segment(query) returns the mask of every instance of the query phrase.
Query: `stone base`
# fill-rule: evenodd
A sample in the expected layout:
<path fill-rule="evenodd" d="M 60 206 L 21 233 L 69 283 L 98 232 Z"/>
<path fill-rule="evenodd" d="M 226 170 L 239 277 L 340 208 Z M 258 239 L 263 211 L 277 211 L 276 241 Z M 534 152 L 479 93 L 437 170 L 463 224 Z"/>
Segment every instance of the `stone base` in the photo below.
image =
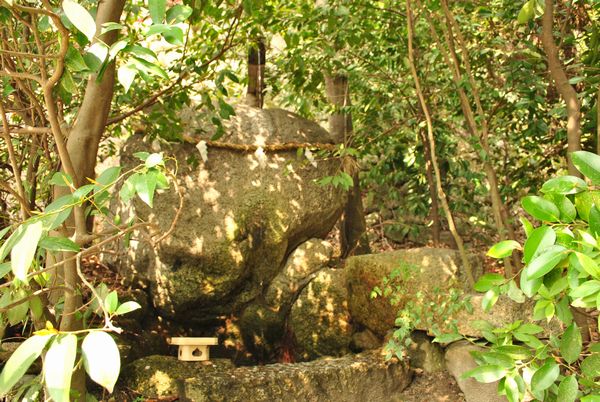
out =
<path fill-rule="evenodd" d="M 219 361 L 200 363 L 192 363 L 177 361 L 174 357 L 152 356 L 138 360 L 124 368 L 120 382 L 121 386 L 128 388 L 148 398 L 169 396 L 178 397 L 182 400 L 203 401 L 289 401 L 321 401 L 356 402 L 399 401 L 401 392 L 411 383 L 412 373 L 407 364 L 396 360 L 384 362 L 379 350 L 356 355 L 349 355 L 339 358 L 326 358 L 304 363 L 271 365 L 233 368 L 226 362 Z"/>

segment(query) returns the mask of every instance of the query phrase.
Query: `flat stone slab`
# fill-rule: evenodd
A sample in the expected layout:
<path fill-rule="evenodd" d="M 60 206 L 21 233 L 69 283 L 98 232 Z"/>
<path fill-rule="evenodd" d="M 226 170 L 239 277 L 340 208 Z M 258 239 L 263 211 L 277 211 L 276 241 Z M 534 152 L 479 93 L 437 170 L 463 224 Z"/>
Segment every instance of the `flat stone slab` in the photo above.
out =
<path fill-rule="evenodd" d="M 151 356 L 137 360 L 124 368 L 120 381 L 120 385 L 139 393 L 146 398 L 171 396 L 194 401 L 332 401 L 340 402 L 385 401 L 401 401 L 400 394 L 411 382 L 413 374 L 406 363 L 395 360 L 385 362 L 379 350 L 355 355 L 349 355 L 339 358 L 324 358 L 305 363 L 279 364 L 234 368 L 229 361 L 218 360 L 202 363 L 180 362 L 175 357 L 163 356 Z"/>

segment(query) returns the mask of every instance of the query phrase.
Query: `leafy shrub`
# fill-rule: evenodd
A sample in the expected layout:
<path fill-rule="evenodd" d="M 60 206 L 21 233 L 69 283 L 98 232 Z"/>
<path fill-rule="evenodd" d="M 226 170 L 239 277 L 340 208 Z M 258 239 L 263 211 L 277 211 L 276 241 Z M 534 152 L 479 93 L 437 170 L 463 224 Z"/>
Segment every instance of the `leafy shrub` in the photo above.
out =
<path fill-rule="evenodd" d="M 463 375 L 484 382 L 499 381 L 498 392 L 511 402 L 522 401 L 531 396 L 537 400 L 568 402 L 578 399 L 584 402 L 600 401 L 600 343 L 584 344 L 581 333 L 589 328 L 581 328 L 574 322 L 572 312 L 575 308 L 587 316 L 597 316 L 600 308 L 600 202 L 600 191 L 595 189 L 600 183 L 600 156 L 583 151 L 571 154 L 574 165 L 592 184 L 573 176 L 554 177 L 543 184 L 540 195 L 528 196 L 522 199 L 522 206 L 526 212 L 541 223 L 537 228 L 526 218 L 521 219 L 527 238 L 523 246 L 514 241 L 502 241 L 491 248 L 488 255 L 501 259 L 512 254 L 515 249 L 522 250 L 525 267 L 519 275 L 520 290 L 516 285 L 517 277 L 505 279 L 499 274 L 485 274 L 475 285 L 476 290 L 485 292 L 483 303 L 486 310 L 491 309 L 500 294 L 506 294 L 517 302 L 524 302 L 526 298 L 535 300 L 534 319 L 549 321 L 556 317 L 566 329 L 561 336 L 550 335 L 548 340 L 542 337 L 544 330 L 541 326 L 518 321 L 501 328 L 494 328 L 488 323 L 477 323 L 489 344 L 485 352 L 473 354 L 479 366 Z"/>
<path fill-rule="evenodd" d="M 132 220 L 121 223 L 121 217 L 113 215 L 108 208 L 111 197 L 111 190 L 117 182 L 123 182 L 119 195 L 123 202 L 128 202 L 135 196 L 152 208 L 155 191 L 168 188 L 168 177 L 173 175 L 166 169 L 162 154 L 136 153 L 142 164 L 126 172 L 119 167 L 112 167 L 106 170 L 92 183 L 76 188 L 69 176 L 59 172 L 51 179 L 52 185 L 68 187 L 71 192 L 48 205 L 44 212 L 33 216 L 14 228 L 11 235 L 0 245 L 0 278 L 4 282 L 0 287 L 0 326 L 3 334 L 5 325 L 29 324 L 30 319 L 47 324 L 20 345 L 7 361 L 0 375 L 0 396 L 6 396 L 12 389 L 12 400 L 39 400 L 44 393 L 55 401 L 69 401 L 71 396 L 71 379 L 74 368 L 82 365 L 91 379 L 112 393 L 120 371 L 120 354 L 111 333 L 120 333 L 121 329 L 113 325 L 114 318 L 140 308 L 139 304 L 132 301 L 120 302 L 116 291 L 110 291 L 104 283 L 95 287 L 87 281 L 81 270 L 81 257 L 97 252 L 111 242 L 121 239 L 127 240 L 132 231 L 148 225 Z M 61 306 L 64 302 L 64 294 L 53 308 L 53 313 L 44 309 L 40 295 L 58 289 L 48 274 L 69 260 L 76 260 L 77 272 L 83 284 L 88 287 L 92 295 L 90 302 L 77 312 L 82 319 L 84 328 L 76 331 L 58 330 L 51 322 L 59 323 L 65 318 Z M 77 242 L 56 233 L 76 207 L 87 206 L 86 214 L 103 218 L 106 229 L 96 235 L 88 242 Z M 32 381 L 24 382 L 18 390 L 13 389 L 40 355 L 44 355 L 42 373 Z M 61 262 L 49 265 L 50 256 L 62 255 Z M 9 226 L 0 233 L 0 239 L 11 231 Z"/>

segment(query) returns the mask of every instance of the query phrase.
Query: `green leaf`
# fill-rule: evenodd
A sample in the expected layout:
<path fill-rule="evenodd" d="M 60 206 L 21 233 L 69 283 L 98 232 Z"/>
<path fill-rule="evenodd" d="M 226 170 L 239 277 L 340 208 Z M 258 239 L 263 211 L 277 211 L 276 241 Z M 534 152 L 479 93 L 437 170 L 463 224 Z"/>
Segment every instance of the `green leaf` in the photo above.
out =
<path fill-rule="evenodd" d="M 123 39 L 114 43 L 109 49 L 108 56 L 109 60 L 114 60 L 119 53 L 127 46 L 128 46 L 128 39 Z"/>
<path fill-rule="evenodd" d="M 42 220 L 45 230 L 50 231 L 55 229 L 63 223 L 69 216 L 75 202 L 72 195 L 68 194 L 59 198 L 46 207 Z"/>
<path fill-rule="evenodd" d="M 596 280 L 590 280 L 583 283 L 579 286 L 571 291 L 569 294 L 572 298 L 581 298 L 595 294 L 600 291 L 600 281 Z"/>
<path fill-rule="evenodd" d="M 145 162 L 146 160 L 150 155 L 150 153 L 143 151 L 139 152 L 132 154 L 136 157 L 141 160 Z"/>
<path fill-rule="evenodd" d="M 96 180 L 99 185 L 105 187 L 113 184 L 118 178 L 120 174 L 121 170 L 120 165 L 115 167 L 111 167 L 103 171 Z"/>
<path fill-rule="evenodd" d="M 164 165 L 164 162 L 162 153 L 154 153 L 149 155 L 147 159 L 145 160 L 145 164 L 146 168 L 152 168 L 160 165 Z"/>
<path fill-rule="evenodd" d="M 566 196 L 559 194 L 549 194 L 544 197 L 553 202 L 558 208 L 560 212 L 560 221 L 566 223 L 570 223 L 575 219 L 577 215 L 577 211 L 574 205 Z"/>
<path fill-rule="evenodd" d="M 552 193 L 565 195 L 578 193 L 584 191 L 588 189 L 588 187 L 584 180 L 574 176 L 563 176 L 559 177 L 553 178 L 544 183 L 540 191 L 547 194 Z"/>
<path fill-rule="evenodd" d="M 541 326 L 531 323 L 525 323 L 518 327 L 518 328 L 515 332 L 532 335 L 539 334 L 537 333 L 543 332 L 543 328 Z"/>
<path fill-rule="evenodd" d="M 10 325 L 16 325 L 24 322 L 27 318 L 29 307 L 29 302 L 25 301 L 9 309 L 6 314 Z M 10 303 L 11 303 L 28 298 L 28 293 L 23 289 L 19 289 L 14 296 L 10 299 Z"/>
<path fill-rule="evenodd" d="M 576 269 L 580 272 L 588 274 L 597 279 L 600 279 L 600 268 L 596 262 L 593 259 L 586 255 L 578 252 L 573 252 L 569 258 L 569 263 Z"/>
<path fill-rule="evenodd" d="M 510 256 L 515 249 L 522 249 L 519 243 L 513 240 L 505 240 L 497 243 L 489 249 L 487 255 L 493 258 L 499 259 L 504 258 Z"/>
<path fill-rule="evenodd" d="M 493 287 L 503 284 L 506 280 L 503 275 L 498 274 L 494 273 L 487 273 L 479 278 L 479 280 L 474 284 L 474 289 L 479 292 L 486 292 Z"/>
<path fill-rule="evenodd" d="M 580 330 L 577 326 L 576 323 L 572 323 L 567 329 L 561 339 L 560 344 L 560 352 L 565 361 L 570 364 L 576 361 L 579 357 L 582 350 L 582 339 Z"/>
<path fill-rule="evenodd" d="M 34 335 L 23 342 L 12 354 L 6 363 L 0 375 L 0 395 L 6 395 L 11 389 L 23 376 L 34 361 L 38 358 L 53 335 Z"/>
<path fill-rule="evenodd" d="M 564 296 L 556 305 L 556 314 L 560 321 L 566 325 L 570 325 L 573 319 L 572 312 L 571 313 L 568 297 Z"/>
<path fill-rule="evenodd" d="M 587 191 L 579 193 L 575 195 L 575 205 L 580 217 L 585 221 L 589 221 L 590 217 L 590 212 L 593 205 L 600 205 L 600 191 L 594 190 L 596 191 Z"/>
<path fill-rule="evenodd" d="M 64 237 L 47 236 L 41 239 L 39 246 L 44 249 L 49 251 L 58 252 L 64 251 L 71 252 L 80 252 L 80 247 L 76 243 L 69 239 Z"/>
<path fill-rule="evenodd" d="M 560 369 L 558 365 L 554 362 L 548 362 L 537 370 L 536 370 L 531 379 L 531 383 L 532 391 L 538 394 L 552 386 L 557 379 L 560 373 Z"/>
<path fill-rule="evenodd" d="M 125 28 L 125 26 L 119 23 L 113 22 L 108 22 L 102 24 L 101 34 L 116 30 L 121 30 Z"/>
<path fill-rule="evenodd" d="M 13 247 L 11 251 L 11 265 L 12 271 L 16 278 L 23 282 L 27 283 L 27 275 L 33 261 L 39 241 L 43 232 L 43 223 L 39 221 L 27 225 L 22 236 L 19 240 Z"/>
<path fill-rule="evenodd" d="M 165 18 L 166 6 L 166 0 L 148 0 L 148 5 L 150 13 L 151 18 L 154 24 L 159 24 L 163 22 Z"/>
<path fill-rule="evenodd" d="M 117 292 L 113 290 L 107 295 L 105 300 L 104 303 L 105 308 L 109 314 L 113 314 L 116 310 L 118 305 L 118 297 Z"/>
<path fill-rule="evenodd" d="M 519 222 L 520 221 L 523 227 L 526 237 L 529 237 L 533 231 L 534 229 L 533 225 L 531 223 L 526 217 L 522 216 L 520 217 L 519 218 Z"/>
<path fill-rule="evenodd" d="M 120 305 L 117 309 L 115 313 L 117 315 L 123 315 L 136 310 L 140 309 L 141 307 L 137 302 L 133 301 L 129 301 Z"/>
<path fill-rule="evenodd" d="M 559 386 L 558 391 L 557 400 L 561 402 L 575 402 L 577 398 L 578 394 L 578 383 L 577 379 L 575 375 L 564 377 Z"/>
<path fill-rule="evenodd" d="M 152 208 L 153 204 L 154 191 L 156 187 L 157 181 L 156 175 L 148 174 L 144 175 L 140 175 L 135 184 L 135 188 L 136 192 L 142 201 Z"/>
<path fill-rule="evenodd" d="M 71 389 L 71 379 L 75 361 L 77 349 L 77 336 L 73 334 L 58 335 L 51 345 L 45 356 L 43 372 L 45 383 L 50 397 L 56 402 L 68 402 Z"/>
<path fill-rule="evenodd" d="M 529 349 L 523 346 L 517 345 L 505 345 L 501 346 L 493 347 L 493 350 L 507 355 L 516 360 L 523 360 L 531 357 L 531 353 Z"/>
<path fill-rule="evenodd" d="M 511 280 L 509 283 L 509 286 L 507 294 L 509 298 L 518 303 L 522 303 L 525 302 L 525 296 L 522 290 L 517 286 L 515 281 Z"/>
<path fill-rule="evenodd" d="M 92 184 L 88 184 L 80 187 L 75 191 L 73 193 L 73 198 L 80 202 L 94 189 L 94 185 Z"/>
<path fill-rule="evenodd" d="M 129 65 L 125 65 L 118 68 L 117 74 L 118 80 L 123 87 L 126 93 L 128 92 L 137 74 L 137 69 Z"/>
<path fill-rule="evenodd" d="M 73 181 L 71 177 L 67 174 L 62 172 L 56 172 L 48 182 L 50 185 L 65 186 L 70 187 L 68 186 L 73 186 Z"/>
<path fill-rule="evenodd" d="M 553 229 L 548 226 L 542 225 L 532 231 L 524 245 L 524 251 L 523 255 L 524 261 L 527 264 L 537 255 L 555 243 L 556 239 L 556 234 Z"/>
<path fill-rule="evenodd" d="M 119 196 L 122 202 L 127 203 L 132 199 L 136 192 L 136 183 L 140 178 L 142 174 L 136 173 L 125 180 L 119 192 Z"/>
<path fill-rule="evenodd" d="M 596 205 L 595 204 L 590 208 L 589 215 L 589 230 L 592 235 L 596 237 L 600 237 L 600 211 Z"/>
<path fill-rule="evenodd" d="M 11 264 L 10 262 L 0 263 L 0 278 L 4 278 L 10 271 L 11 273 Z"/>
<path fill-rule="evenodd" d="M 106 389 L 110 392 L 112 392 L 120 371 L 120 357 L 118 348 L 112 337 L 107 333 L 100 331 L 93 331 L 88 334 L 83 341 L 81 347 L 84 366 L 86 371 L 92 380 Z"/>
<path fill-rule="evenodd" d="M 533 2 L 530 0 L 524 4 L 519 13 L 517 17 L 517 20 L 519 24 L 525 24 L 532 20 L 535 15 L 534 6 Z"/>
<path fill-rule="evenodd" d="M 519 388 L 517 382 L 513 376 L 506 376 L 504 383 L 504 391 L 507 398 L 509 402 L 520 402 L 521 398 Z"/>
<path fill-rule="evenodd" d="M 154 64 L 146 60 L 136 56 L 133 56 L 131 60 L 133 64 L 139 71 L 152 75 L 158 76 L 164 79 L 169 79 L 168 75 L 158 64 Z"/>
<path fill-rule="evenodd" d="M 600 185 L 600 156 L 590 152 L 584 151 L 577 151 L 570 154 L 572 161 L 574 165 L 583 175 L 591 180 L 594 185 Z"/>
<path fill-rule="evenodd" d="M 70 44 L 68 48 L 67 53 L 65 57 L 65 64 L 71 71 L 76 72 L 86 71 L 88 68 L 81 54 L 74 46 Z M 56 174 L 61 174 L 61 172 L 57 172 Z"/>
<path fill-rule="evenodd" d="M 540 278 L 556 267 L 564 258 L 568 256 L 568 252 L 563 246 L 557 245 L 553 245 L 547 249 L 541 254 L 531 261 L 527 267 L 526 267 L 524 272 L 528 279 L 533 279 Z"/>
<path fill-rule="evenodd" d="M 496 365 L 483 365 L 477 367 L 462 374 L 461 378 L 466 379 L 472 377 L 476 379 L 477 381 L 485 383 L 490 383 L 498 381 L 506 375 L 507 371 L 506 369 L 500 366 Z"/>
<path fill-rule="evenodd" d="M 493 306 L 494 306 L 498 299 L 499 295 L 499 288 L 497 287 L 493 287 L 487 291 L 482 299 L 482 307 L 485 312 L 489 312 Z"/>
<path fill-rule="evenodd" d="M 451 343 L 464 338 L 463 337 L 463 336 L 459 334 L 455 333 L 449 333 L 447 334 L 443 334 L 435 337 L 432 342 L 441 343 Z"/>
<path fill-rule="evenodd" d="M 192 14 L 193 10 L 191 7 L 184 5 L 179 4 L 172 7 L 167 11 L 166 16 L 166 21 L 170 24 L 174 24 L 182 22 L 186 20 Z"/>
<path fill-rule="evenodd" d="M 62 7 L 68 20 L 92 42 L 95 36 L 96 28 L 95 20 L 86 9 L 76 2 L 72 0 L 63 0 Z"/>
<path fill-rule="evenodd" d="M 552 202 L 543 198 L 536 196 L 528 196 L 521 199 L 521 204 L 525 211 L 535 218 L 542 221 L 557 222 L 560 220 L 560 212 L 557 206 Z"/>
<path fill-rule="evenodd" d="M 584 375 L 590 378 L 595 378 L 600 377 L 600 353 L 595 353 L 585 358 L 581 364 L 581 369 Z"/>

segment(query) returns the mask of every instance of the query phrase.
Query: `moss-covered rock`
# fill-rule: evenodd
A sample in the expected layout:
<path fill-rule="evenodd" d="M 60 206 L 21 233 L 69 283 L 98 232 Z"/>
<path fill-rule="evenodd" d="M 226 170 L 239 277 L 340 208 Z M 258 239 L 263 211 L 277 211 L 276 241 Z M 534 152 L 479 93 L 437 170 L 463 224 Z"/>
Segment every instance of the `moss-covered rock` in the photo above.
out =
<path fill-rule="evenodd" d="M 433 334 L 435 329 L 444 332 L 457 332 L 465 336 L 482 337 L 481 326 L 473 325 L 476 321 L 486 321 L 497 327 L 516 321 L 531 322 L 533 314 L 533 303 L 529 301 L 521 304 L 517 303 L 505 296 L 500 297 L 491 312 L 485 312 L 482 307 L 483 294 L 474 292 L 470 287 L 465 277 L 458 252 L 446 249 L 418 248 L 378 254 L 352 257 L 347 260 L 345 269 L 349 294 L 349 304 L 352 320 L 357 324 L 364 326 L 380 336 L 385 336 L 388 331 L 394 327 L 398 312 L 411 304 L 410 311 L 414 318 L 418 316 L 419 320 L 412 320 L 413 328 Z M 375 287 L 383 288 L 382 279 L 393 277 L 390 283 L 394 290 L 388 297 L 370 297 Z M 560 333 L 560 326 L 556 319 L 547 324 L 536 322 L 545 328 L 544 336 Z M 473 257 L 472 262 L 475 279 L 482 273 L 482 264 Z M 390 303 L 393 298 L 396 304 Z"/>
<path fill-rule="evenodd" d="M 348 353 L 353 331 L 348 304 L 348 297 L 343 270 L 327 268 L 318 272 L 315 277 L 302 291 L 293 306 L 288 321 L 290 329 L 294 335 L 297 352 L 301 359 L 308 360 L 323 356 L 339 356 Z"/>
<path fill-rule="evenodd" d="M 315 167 L 298 158 L 295 150 L 268 154 L 264 158 L 254 153 L 244 153 L 223 148 L 209 147 L 207 161 L 203 162 L 193 144 L 173 144 L 161 150 L 178 161 L 177 183 L 183 192 L 184 205 L 174 232 L 157 247 L 145 242 L 145 237 L 135 233 L 129 247 L 117 250 L 122 253 L 112 261 L 125 277 L 148 286 L 152 302 L 159 313 L 166 318 L 200 324 L 222 316 L 236 315 L 253 300 L 262 294 L 281 269 L 288 254 L 299 244 L 311 238 L 326 236 L 339 217 L 348 196 L 340 189 L 316 184 L 317 179 L 337 173 L 339 161 L 323 160 Z M 277 110 L 259 110 L 239 105 L 233 118 L 226 123 L 225 134 L 220 141 L 231 144 L 269 145 L 290 142 L 332 143 L 331 135 L 317 124 L 285 111 Z M 171 189 L 155 196 L 153 210 L 137 199 L 126 205 L 114 205 L 113 210 L 123 216 L 124 222 L 131 213 L 153 224 L 158 233 L 167 232 L 175 215 L 180 201 L 177 192 Z M 134 153 L 149 150 L 151 146 L 140 136 L 133 136 L 124 145 L 118 162 L 126 169 L 136 165 L 140 162 Z"/>
<path fill-rule="evenodd" d="M 379 351 L 355 355 L 349 355 L 335 359 L 321 359 L 306 363 L 286 364 L 232 368 L 221 362 L 193 363 L 179 362 L 174 357 L 152 356 L 137 361 L 125 367 L 119 384 L 148 398 L 165 397 L 176 397 L 197 402 L 208 401 L 246 402 L 294 400 L 299 401 L 337 401 L 341 402 L 386 401 L 399 401 L 399 393 L 409 385 L 412 378 L 412 373 L 404 362 L 393 360 L 387 363 L 383 360 Z"/>
<path fill-rule="evenodd" d="M 424 304 L 433 301 L 433 294 L 439 295 L 450 289 L 468 290 L 468 285 L 461 267 L 460 258 L 457 251 L 446 249 L 424 248 L 417 248 L 377 254 L 365 255 L 352 257 L 347 260 L 345 270 L 349 295 L 349 306 L 352 318 L 355 322 L 368 328 L 380 336 L 385 336 L 388 331 L 393 328 L 398 310 L 402 309 L 409 301 L 416 301 Z M 375 287 L 383 288 L 382 279 L 391 275 L 395 277 L 393 281 L 396 290 L 394 294 L 397 304 L 392 306 L 389 298 L 382 297 L 372 298 L 371 295 Z M 475 276 L 481 271 L 481 264 L 474 264 Z M 431 328 L 418 328 L 428 330 Z"/>

